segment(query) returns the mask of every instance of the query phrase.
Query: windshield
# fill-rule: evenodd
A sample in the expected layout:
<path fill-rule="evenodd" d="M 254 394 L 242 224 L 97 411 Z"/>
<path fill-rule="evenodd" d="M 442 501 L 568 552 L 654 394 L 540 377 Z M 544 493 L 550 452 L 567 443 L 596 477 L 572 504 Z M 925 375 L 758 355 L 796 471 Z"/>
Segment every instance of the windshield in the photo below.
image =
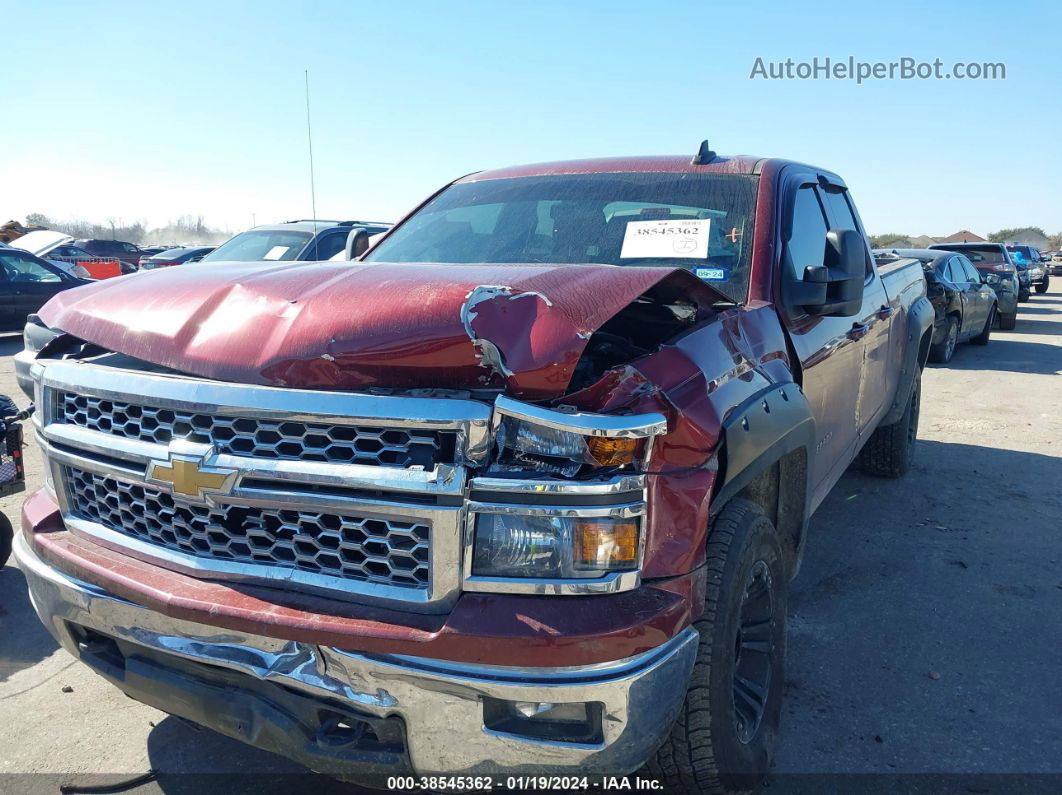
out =
<path fill-rule="evenodd" d="M 377 262 L 604 264 L 685 268 L 735 300 L 746 301 L 757 177 L 745 175 L 713 175 L 678 173 L 603 173 L 597 174 L 514 178 L 455 184 L 441 193 L 383 240 L 364 259 Z"/>
<path fill-rule="evenodd" d="M 213 261 L 294 261 L 311 237 L 311 233 L 292 230 L 250 230 L 234 237 L 203 258 L 200 262 Z"/>

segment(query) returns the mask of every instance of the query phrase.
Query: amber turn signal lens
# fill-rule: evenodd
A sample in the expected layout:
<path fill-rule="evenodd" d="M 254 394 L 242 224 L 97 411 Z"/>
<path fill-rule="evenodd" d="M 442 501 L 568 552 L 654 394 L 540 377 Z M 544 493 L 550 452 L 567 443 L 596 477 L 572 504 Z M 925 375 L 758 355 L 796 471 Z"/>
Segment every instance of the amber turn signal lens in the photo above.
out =
<path fill-rule="evenodd" d="M 576 521 L 574 536 L 574 563 L 576 568 L 604 570 L 633 568 L 637 565 L 638 543 L 638 520 L 604 520 L 582 519 Z"/>
<path fill-rule="evenodd" d="M 590 454 L 597 463 L 602 466 L 619 466 L 632 463 L 642 440 L 634 438 L 615 438 L 599 436 L 588 437 L 587 448 Z"/>

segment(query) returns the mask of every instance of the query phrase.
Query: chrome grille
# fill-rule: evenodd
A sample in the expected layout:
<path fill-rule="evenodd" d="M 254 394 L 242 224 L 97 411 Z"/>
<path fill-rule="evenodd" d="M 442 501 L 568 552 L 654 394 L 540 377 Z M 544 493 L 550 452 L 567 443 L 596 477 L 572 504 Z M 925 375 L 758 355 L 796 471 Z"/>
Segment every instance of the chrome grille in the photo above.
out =
<path fill-rule="evenodd" d="M 72 515 L 94 522 L 139 541 L 199 557 L 296 569 L 314 574 L 420 589 L 429 587 L 430 530 L 427 524 L 385 518 L 371 518 L 302 509 L 267 509 L 228 505 L 199 506 L 176 501 L 171 495 L 155 489 L 67 466 L 65 470 L 66 489 Z"/>
<path fill-rule="evenodd" d="M 57 421 L 125 438 L 162 444 L 178 439 L 213 445 L 217 452 L 271 459 L 386 466 L 408 468 L 416 466 L 431 469 L 438 463 L 453 464 L 456 434 L 429 430 L 373 427 L 232 416 L 176 410 L 70 392 L 58 392 L 55 396 Z"/>

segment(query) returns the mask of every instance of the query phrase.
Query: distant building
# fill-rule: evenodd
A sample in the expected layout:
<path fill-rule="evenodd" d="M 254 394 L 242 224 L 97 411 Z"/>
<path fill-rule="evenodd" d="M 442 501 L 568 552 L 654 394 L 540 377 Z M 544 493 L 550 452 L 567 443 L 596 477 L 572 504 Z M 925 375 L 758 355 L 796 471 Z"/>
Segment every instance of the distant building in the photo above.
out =
<path fill-rule="evenodd" d="M 981 242 L 987 242 L 986 238 L 980 236 L 968 230 L 964 229 L 945 237 L 937 238 L 935 242 L 946 243 Z"/>
<path fill-rule="evenodd" d="M 925 235 L 922 235 L 910 238 L 910 247 L 914 248 L 923 249 L 936 242 L 945 242 L 939 239 Z"/>

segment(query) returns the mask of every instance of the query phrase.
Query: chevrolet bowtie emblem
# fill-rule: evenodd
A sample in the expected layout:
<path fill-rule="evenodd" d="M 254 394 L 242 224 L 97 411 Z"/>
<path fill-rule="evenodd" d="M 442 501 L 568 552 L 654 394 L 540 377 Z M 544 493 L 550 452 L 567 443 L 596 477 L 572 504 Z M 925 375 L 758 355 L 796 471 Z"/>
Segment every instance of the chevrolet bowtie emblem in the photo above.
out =
<path fill-rule="evenodd" d="M 170 446 L 168 460 L 164 461 L 155 460 L 150 462 L 147 472 L 147 481 L 169 485 L 173 493 L 187 498 L 191 501 L 206 502 L 209 495 L 227 493 L 232 490 L 238 470 L 207 466 L 205 462 L 214 450 L 208 445 L 199 445 L 183 442 L 172 442 Z"/>

